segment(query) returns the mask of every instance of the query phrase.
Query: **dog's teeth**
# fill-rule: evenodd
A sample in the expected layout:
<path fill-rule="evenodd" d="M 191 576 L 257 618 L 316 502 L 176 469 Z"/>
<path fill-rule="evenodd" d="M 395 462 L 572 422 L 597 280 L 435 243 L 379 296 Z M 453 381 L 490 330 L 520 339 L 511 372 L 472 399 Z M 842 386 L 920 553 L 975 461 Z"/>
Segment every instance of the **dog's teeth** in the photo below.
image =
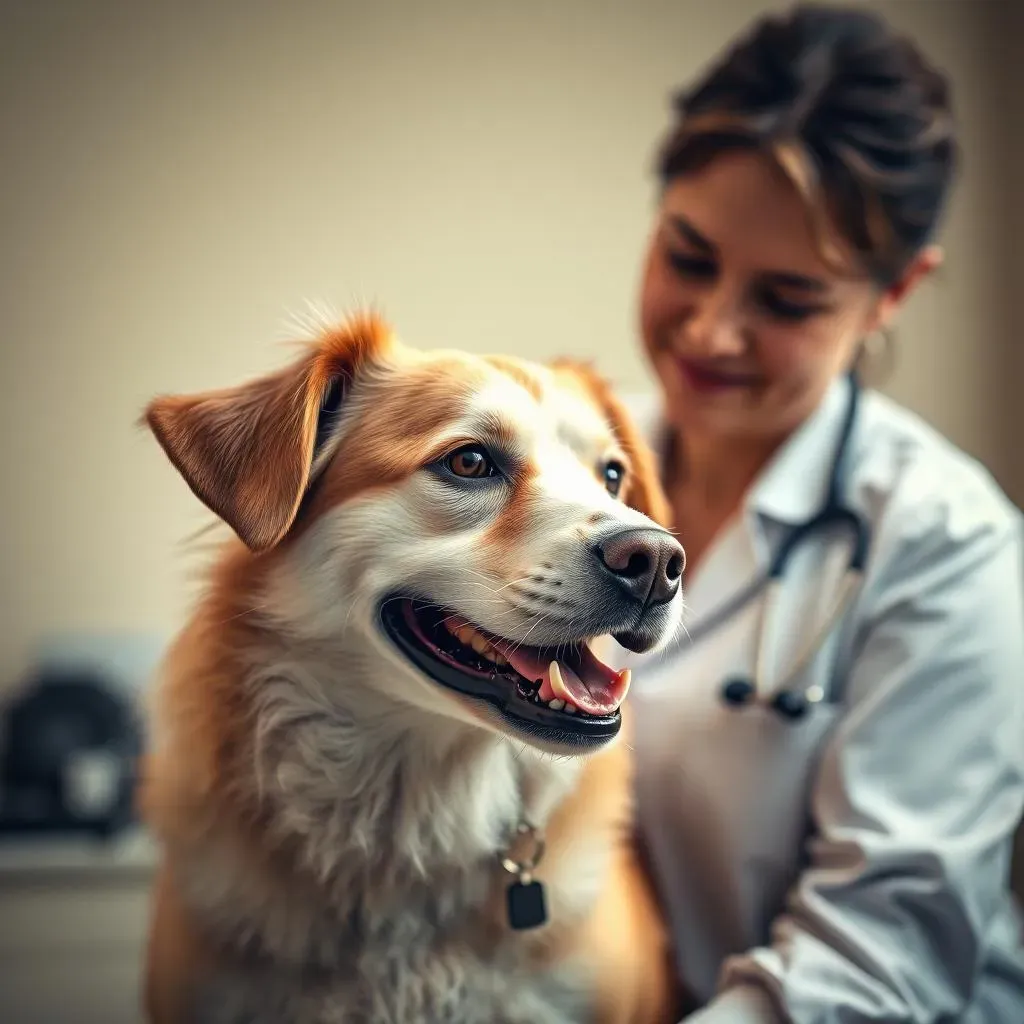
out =
<path fill-rule="evenodd" d="M 619 698 L 620 704 L 625 698 L 631 685 L 631 670 L 628 668 L 623 668 L 617 676 L 616 682 L 621 689 L 621 694 Z"/>
<path fill-rule="evenodd" d="M 565 702 L 572 703 L 571 695 L 567 689 L 559 665 L 557 661 L 552 661 L 549 666 L 549 679 L 551 687 L 555 694 L 556 698 L 560 698 Z"/>
<path fill-rule="evenodd" d="M 561 670 L 557 661 L 552 661 L 549 666 L 549 681 L 552 689 L 555 695 L 555 699 L 562 703 L 563 706 L 567 711 L 570 706 L 575 710 L 575 706 L 572 699 L 572 696 L 565 685 Z M 553 702 L 548 704 L 553 707 Z"/>
<path fill-rule="evenodd" d="M 548 703 L 548 707 L 554 710 L 561 710 L 570 706 L 566 704 L 564 700 L 556 698 L 549 701 Z"/>
<path fill-rule="evenodd" d="M 569 714 L 576 714 L 577 708 L 572 704 L 566 704 L 564 708 L 565 712 Z"/>
<path fill-rule="evenodd" d="M 478 654 L 499 665 L 507 665 L 508 661 L 493 646 L 485 637 L 470 625 L 465 624 L 455 627 L 448 622 L 448 629 L 459 641 L 462 645 L 470 648 Z"/>

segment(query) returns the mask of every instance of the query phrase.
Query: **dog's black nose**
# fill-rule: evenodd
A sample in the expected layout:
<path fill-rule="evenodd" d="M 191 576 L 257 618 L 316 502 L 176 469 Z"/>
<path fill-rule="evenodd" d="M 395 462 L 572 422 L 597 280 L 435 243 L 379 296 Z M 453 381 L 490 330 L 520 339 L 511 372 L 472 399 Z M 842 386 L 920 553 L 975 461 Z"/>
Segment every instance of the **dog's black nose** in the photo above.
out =
<path fill-rule="evenodd" d="M 685 551 L 672 535 L 662 530 L 653 528 L 635 528 L 616 533 L 599 542 L 596 547 L 596 553 L 602 564 L 616 579 L 630 596 L 644 603 L 661 604 L 671 601 L 678 591 L 685 562 Z"/>

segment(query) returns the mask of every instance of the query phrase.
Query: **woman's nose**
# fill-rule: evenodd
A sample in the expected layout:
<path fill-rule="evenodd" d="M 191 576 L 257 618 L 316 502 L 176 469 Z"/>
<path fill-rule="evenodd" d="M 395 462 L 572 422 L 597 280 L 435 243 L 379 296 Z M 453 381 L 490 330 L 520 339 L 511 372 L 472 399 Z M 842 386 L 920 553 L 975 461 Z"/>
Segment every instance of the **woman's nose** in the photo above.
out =
<path fill-rule="evenodd" d="M 743 353 L 745 346 L 736 305 L 724 291 L 717 291 L 703 295 L 697 303 L 685 328 L 685 338 L 691 351 L 707 356 L 728 356 Z"/>

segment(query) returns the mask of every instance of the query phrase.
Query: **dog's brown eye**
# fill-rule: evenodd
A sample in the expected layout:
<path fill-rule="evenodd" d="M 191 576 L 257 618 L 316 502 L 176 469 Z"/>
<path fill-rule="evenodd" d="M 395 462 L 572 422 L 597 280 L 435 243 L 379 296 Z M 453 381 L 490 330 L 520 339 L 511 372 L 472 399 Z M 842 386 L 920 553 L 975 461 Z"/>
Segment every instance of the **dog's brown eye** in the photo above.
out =
<path fill-rule="evenodd" d="M 625 467 L 619 462 L 614 459 L 605 464 L 603 473 L 605 485 L 608 491 L 613 497 L 617 497 L 620 493 L 625 476 Z"/>
<path fill-rule="evenodd" d="M 447 460 L 448 467 L 456 476 L 471 478 L 487 477 L 493 474 L 494 468 L 489 456 L 483 449 L 476 447 L 467 447 L 452 453 Z"/>

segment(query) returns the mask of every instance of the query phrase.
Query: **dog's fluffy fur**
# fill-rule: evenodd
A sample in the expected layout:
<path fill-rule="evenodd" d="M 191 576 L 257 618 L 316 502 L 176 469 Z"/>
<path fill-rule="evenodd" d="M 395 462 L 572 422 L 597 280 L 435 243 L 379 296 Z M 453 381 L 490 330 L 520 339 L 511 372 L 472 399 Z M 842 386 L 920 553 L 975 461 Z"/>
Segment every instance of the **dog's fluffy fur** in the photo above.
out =
<path fill-rule="evenodd" d="M 146 1013 L 153 1024 L 458 1022 L 462 1024 L 652 1024 L 677 1020 L 665 930 L 633 845 L 629 747 L 623 733 L 599 750 L 576 754 L 515 733 L 496 716 L 420 674 L 377 628 L 378 602 L 390 591 L 410 589 L 502 637 L 550 646 L 585 635 L 598 598 L 586 554 L 599 531 L 667 521 L 651 458 L 607 387 L 585 367 L 410 350 L 374 315 L 324 329 L 295 362 L 274 375 L 216 393 L 155 399 L 143 418 L 194 493 L 236 533 L 213 568 L 204 596 L 169 652 L 156 691 L 140 807 L 163 848 L 146 963 Z M 507 926 L 501 852 L 523 818 L 542 827 L 547 848 L 536 874 L 546 885 L 550 921 L 532 932 Z M 517 465 L 497 489 L 464 494 L 429 469 L 443 453 L 482 434 L 502 445 Z M 595 468 L 610 450 L 628 467 L 622 494 L 613 498 Z M 681 596 L 649 624 L 648 644 L 665 643 L 679 623 Z"/>

